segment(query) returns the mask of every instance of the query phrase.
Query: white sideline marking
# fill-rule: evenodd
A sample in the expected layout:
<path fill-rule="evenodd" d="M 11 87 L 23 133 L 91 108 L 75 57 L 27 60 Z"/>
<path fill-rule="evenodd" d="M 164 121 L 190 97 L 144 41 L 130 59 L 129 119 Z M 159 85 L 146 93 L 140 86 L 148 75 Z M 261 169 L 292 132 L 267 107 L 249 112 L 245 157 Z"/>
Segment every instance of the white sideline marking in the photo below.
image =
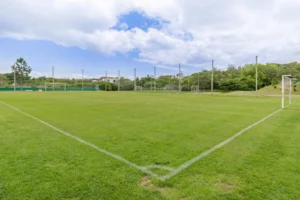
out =
<path fill-rule="evenodd" d="M 58 132 L 62 133 L 62 134 L 78 141 L 98 151 L 116 159 L 124 163 L 128 164 L 128 165 L 137 169 L 141 171 L 159 179 L 161 179 L 160 176 L 152 172 L 145 167 L 140 166 L 134 163 L 129 161 L 122 157 L 107 151 L 78 137 L 71 135 L 71 134 L 57 128 L 52 125 L 33 116 L 11 105 L 1 101 L 0 102 L 1 103 L 23 114 L 45 125 Z"/>
<path fill-rule="evenodd" d="M 210 154 L 216 150 L 222 147 L 233 140 L 237 137 L 241 135 L 248 130 L 259 124 L 263 122 L 267 119 L 279 112 L 283 110 L 284 109 L 280 109 L 272 113 L 258 121 L 242 130 L 236 134 L 224 141 L 216 145 L 210 149 L 202 153 L 188 161 L 181 165 L 177 168 L 172 171 L 168 174 L 164 176 L 160 177 L 160 179 L 164 181 L 171 178 L 182 171 L 190 166 L 204 157 Z"/>

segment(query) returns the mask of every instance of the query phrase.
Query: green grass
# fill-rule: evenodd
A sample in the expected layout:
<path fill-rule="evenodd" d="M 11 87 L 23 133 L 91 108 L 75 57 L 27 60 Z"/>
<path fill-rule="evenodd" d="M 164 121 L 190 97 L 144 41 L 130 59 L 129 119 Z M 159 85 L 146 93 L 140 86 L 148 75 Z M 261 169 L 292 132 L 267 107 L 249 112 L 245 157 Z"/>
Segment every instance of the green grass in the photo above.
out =
<path fill-rule="evenodd" d="M 72 139 L 0 103 L 0 199 L 297 199 L 300 195 L 297 184 L 300 180 L 300 169 L 298 161 L 300 157 L 300 113 L 298 101 L 288 108 L 283 110 L 216 151 L 164 182 L 156 179 L 138 170 Z M 0 96 L 0 100 L 18 108 L 56 127 L 108 151 L 118 155 L 140 166 L 161 165 L 175 168 L 280 108 L 280 98 L 266 97 L 213 96 L 193 94 L 181 94 L 114 92 L 90 92 L 8 93 L 2 92 Z M 166 175 L 168 171 L 160 169 L 152 169 L 158 175 Z"/>

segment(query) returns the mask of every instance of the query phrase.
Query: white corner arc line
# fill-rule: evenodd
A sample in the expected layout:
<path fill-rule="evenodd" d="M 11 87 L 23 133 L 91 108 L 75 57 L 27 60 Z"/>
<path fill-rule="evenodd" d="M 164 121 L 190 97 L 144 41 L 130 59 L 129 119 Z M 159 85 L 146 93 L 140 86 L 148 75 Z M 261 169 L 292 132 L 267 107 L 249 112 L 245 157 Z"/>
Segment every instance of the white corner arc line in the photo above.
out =
<path fill-rule="evenodd" d="M 148 174 L 152 176 L 161 180 L 162 180 L 160 176 L 156 174 L 144 167 L 138 165 L 134 163 L 129 161 L 122 157 L 107 151 L 99 147 L 80 138 L 76 136 L 74 136 L 69 133 L 59 129 L 50 124 L 35 117 L 13 106 L 7 103 L 0 101 L 0 103 L 9 107 L 31 118 L 39 122 L 60 133 L 73 139 L 90 147 L 98 151 L 124 163 L 143 172 Z"/>
<path fill-rule="evenodd" d="M 237 137 L 241 135 L 248 130 L 254 127 L 263 122 L 277 113 L 283 110 L 284 109 L 280 109 L 272 113 L 258 121 L 251 125 L 245 128 L 231 137 L 220 143 L 216 145 L 210 149 L 202 153 L 188 161 L 181 165 L 177 168 L 172 171 L 168 174 L 164 176 L 160 177 L 160 179 L 164 181 L 171 178 L 185 169 L 189 167 L 196 162 L 200 160 L 211 153 L 227 144 L 233 140 Z"/>

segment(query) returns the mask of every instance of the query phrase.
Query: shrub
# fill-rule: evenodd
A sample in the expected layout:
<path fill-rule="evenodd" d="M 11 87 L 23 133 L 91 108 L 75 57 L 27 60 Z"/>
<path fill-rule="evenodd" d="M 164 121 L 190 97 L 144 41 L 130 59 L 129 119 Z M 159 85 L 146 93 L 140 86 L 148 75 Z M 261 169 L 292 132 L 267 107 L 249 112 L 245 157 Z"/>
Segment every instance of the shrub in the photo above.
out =
<path fill-rule="evenodd" d="M 100 82 L 99 85 L 99 89 L 103 91 L 105 91 L 105 84 L 106 86 L 106 90 L 109 91 L 116 91 L 118 88 L 116 84 L 108 82 Z"/>

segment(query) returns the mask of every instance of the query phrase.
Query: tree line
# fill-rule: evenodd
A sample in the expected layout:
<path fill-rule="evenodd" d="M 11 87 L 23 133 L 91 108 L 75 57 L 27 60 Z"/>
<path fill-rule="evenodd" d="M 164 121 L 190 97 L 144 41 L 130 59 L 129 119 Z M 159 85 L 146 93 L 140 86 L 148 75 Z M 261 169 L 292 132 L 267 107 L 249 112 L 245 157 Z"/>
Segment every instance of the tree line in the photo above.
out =
<path fill-rule="evenodd" d="M 258 89 L 272 85 L 275 87 L 281 82 L 282 75 L 291 74 L 294 79 L 294 84 L 297 84 L 300 80 L 300 63 L 292 62 L 293 63 L 279 64 L 275 63 L 257 64 L 259 65 L 251 64 L 247 64 L 243 66 L 238 66 L 230 65 L 225 69 L 214 69 L 213 84 L 214 89 L 222 91 L 234 91 L 238 90 L 249 91 L 255 90 L 256 86 L 256 66 L 258 70 Z M 181 81 L 181 86 L 183 91 L 187 91 L 191 90 L 191 86 L 199 87 L 200 90 L 209 90 L 211 86 L 211 80 L 212 70 L 202 70 L 204 71 L 196 72 L 189 76 L 184 76 L 183 74 L 159 76 L 155 80 L 153 76 L 148 75 L 144 77 L 140 77 L 135 80 L 128 79 L 123 77 L 115 83 L 111 83 L 103 81 L 97 82 L 90 79 L 84 79 L 84 87 L 95 87 L 97 84 L 101 90 L 116 91 L 120 87 L 121 90 L 134 90 L 134 85 L 141 86 L 145 89 L 153 89 L 155 86 L 157 89 L 178 90 L 179 88 L 179 81 Z M 18 58 L 15 63 L 11 68 L 13 72 L 11 73 L 2 74 L 1 77 L 0 87 L 12 87 L 14 83 L 14 71 L 18 83 L 22 89 L 24 84 L 26 86 L 35 86 L 44 85 L 44 83 L 52 83 L 52 77 L 41 77 L 35 78 L 30 76 L 32 69 L 28 64 L 24 58 Z M 55 82 L 66 83 L 67 87 L 82 87 L 82 81 L 77 79 L 55 79 Z"/>

